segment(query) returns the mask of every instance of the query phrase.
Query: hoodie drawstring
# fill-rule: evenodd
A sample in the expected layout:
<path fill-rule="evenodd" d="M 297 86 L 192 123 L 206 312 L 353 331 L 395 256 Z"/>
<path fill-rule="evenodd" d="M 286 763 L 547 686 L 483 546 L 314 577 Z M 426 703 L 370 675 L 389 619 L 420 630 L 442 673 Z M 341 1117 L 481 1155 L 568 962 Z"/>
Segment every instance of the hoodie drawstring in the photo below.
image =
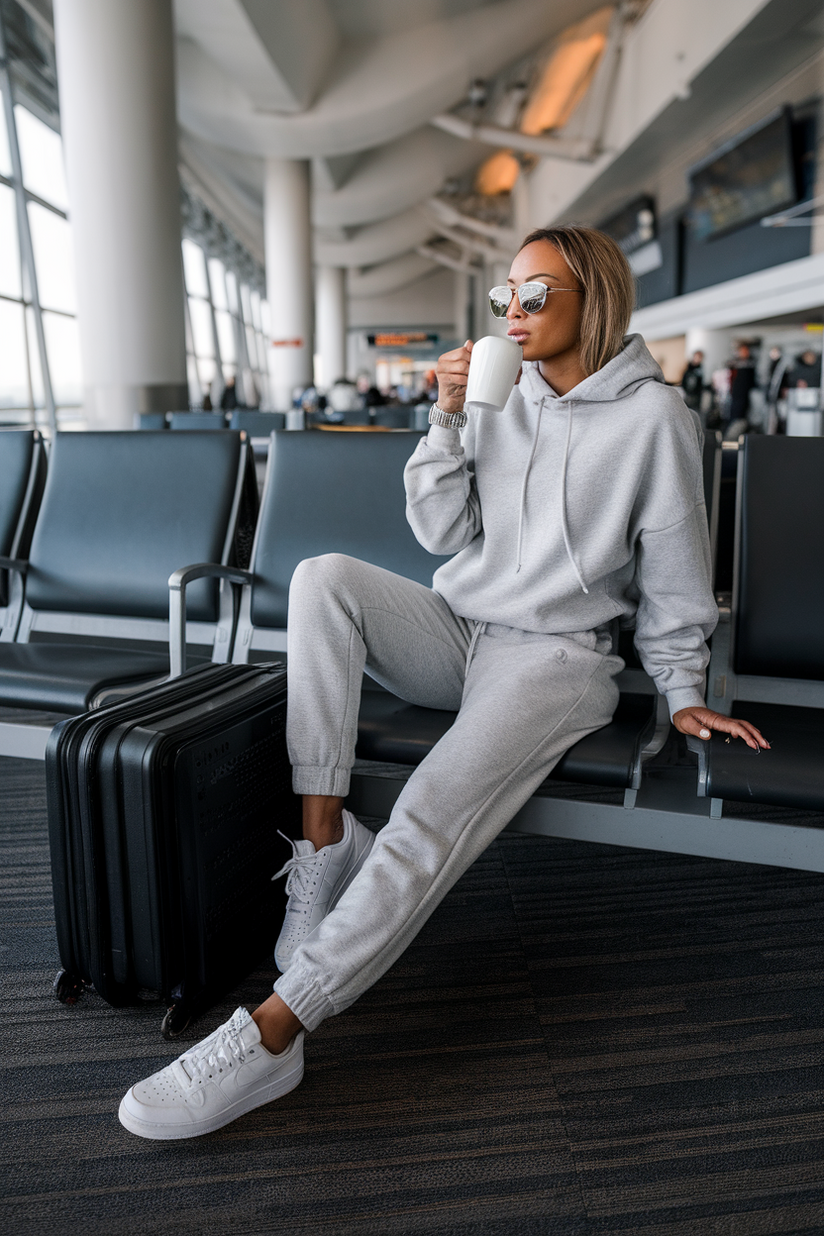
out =
<path fill-rule="evenodd" d="M 566 489 L 567 471 L 573 420 L 573 405 L 571 400 L 568 405 L 568 420 L 561 480 L 561 512 L 563 537 L 566 552 L 582 591 L 588 595 L 588 591 L 572 550 L 566 514 Z M 524 474 L 521 491 L 518 526 L 516 561 L 516 573 L 520 572 L 525 515 L 525 509 L 527 486 L 536 452 L 545 400 L 541 400 L 538 410 L 538 416 L 530 454 Z M 473 643 L 470 647 L 470 657 L 475 644 L 473 635 Z"/>
<path fill-rule="evenodd" d="M 566 505 L 566 479 L 573 420 L 573 406 L 571 400 L 568 406 L 568 423 L 562 471 L 561 492 L 561 502 L 562 530 L 566 551 L 582 591 L 588 595 L 588 590 L 585 584 L 580 570 L 573 555 L 567 522 Z"/>
<path fill-rule="evenodd" d="M 521 570 L 521 555 L 524 523 L 525 519 L 525 505 L 527 485 L 536 451 L 544 406 L 543 400 L 539 406 L 536 427 L 531 450 L 524 475 L 521 492 L 520 502 L 516 558 L 516 574 Z"/>
<path fill-rule="evenodd" d="M 465 668 L 465 675 L 468 673 L 478 640 L 482 636 L 486 630 L 488 623 L 485 621 L 476 623 L 470 642 L 467 653 Z"/>

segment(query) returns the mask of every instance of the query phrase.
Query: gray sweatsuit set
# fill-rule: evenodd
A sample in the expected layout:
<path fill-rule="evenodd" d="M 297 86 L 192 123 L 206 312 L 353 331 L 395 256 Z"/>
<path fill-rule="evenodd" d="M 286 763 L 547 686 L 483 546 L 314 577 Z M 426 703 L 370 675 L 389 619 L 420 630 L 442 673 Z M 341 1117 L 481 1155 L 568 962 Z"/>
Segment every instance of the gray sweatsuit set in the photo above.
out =
<path fill-rule="evenodd" d="M 345 796 L 353 766 L 362 671 L 411 703 L 459 711 L 455 723 L 411 776 L 358 876 L 330 914 L 300 947 L 274 989 L 309 1031 L 356 1000 L 399 957 L 451 886 L 515 815 L 571 745 L 610 721 L 619 697 L 614 678 L 624 664 L 612 651 L 615 620 L 634 623 L 639 658 L 674 712 L 703 703 L 708 636 L 716 626 L 697 418 L 670 387 L 639 336 L 628 336 L 622 353 L 563 397 L 556 396 L 533 363 L 527 363 L 503 413 L 472 413 L 463 433 L 432 426 L 406 466 L 407 516 L 418 540 L 433 553 L 455 555 L 435 572 L 432 590 L 369 564 L 335 554 L 304 561 L 295 571 L 290 592 L 288 644 L 289 701 L 287 735 L 296 793 Z"/>

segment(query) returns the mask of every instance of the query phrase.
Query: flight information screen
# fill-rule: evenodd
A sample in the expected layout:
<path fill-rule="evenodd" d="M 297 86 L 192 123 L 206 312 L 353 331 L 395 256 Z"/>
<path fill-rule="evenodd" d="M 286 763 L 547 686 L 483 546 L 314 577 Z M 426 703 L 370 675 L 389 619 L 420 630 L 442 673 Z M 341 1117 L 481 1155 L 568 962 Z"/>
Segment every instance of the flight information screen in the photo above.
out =
<path fill-rule="evenodd" d="M 690 171 L 689 222 L 696 239 L 708 239 L 795 204 L 797 197 L 790 114 L 788 109 L 782 109 L 756 128 L 738 137 Z"/>

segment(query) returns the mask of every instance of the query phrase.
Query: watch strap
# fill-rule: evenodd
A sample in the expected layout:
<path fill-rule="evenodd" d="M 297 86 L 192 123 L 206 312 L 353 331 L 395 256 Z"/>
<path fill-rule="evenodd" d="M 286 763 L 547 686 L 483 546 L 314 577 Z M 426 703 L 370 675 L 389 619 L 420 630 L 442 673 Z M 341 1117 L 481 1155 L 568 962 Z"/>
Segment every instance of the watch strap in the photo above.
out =
<path fill-rule="evenodd" d="M 440 426 L 449 429 L 461 429 L 467 424 L 467 415 L 464 411 L 454 412 L 447 412 L 443 410 L 436 403 L 431 406 L 428 419 L 430 424 Z"/>

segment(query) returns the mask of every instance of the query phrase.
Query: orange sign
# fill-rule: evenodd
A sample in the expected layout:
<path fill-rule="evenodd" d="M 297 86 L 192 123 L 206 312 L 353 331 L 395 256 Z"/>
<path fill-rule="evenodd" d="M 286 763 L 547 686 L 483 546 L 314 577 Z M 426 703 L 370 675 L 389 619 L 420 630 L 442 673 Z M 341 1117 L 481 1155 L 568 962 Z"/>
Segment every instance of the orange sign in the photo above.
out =
<path fill-rule="evenodd" d="M 424 332 L 384 332 L 366 336 L 370 346 L 385 347 L 404 347 L 414 344 L 432 344 L 438 342 L 438 335 Z"/>
<path fill-rule="evenodd" d="M 304 339 L 297 337 L 296 338 L 278 339 L 273 339 L 271 345 L 273 348 L 280 347 L 294 347 L 299 348 L 304 346 Z"/>

